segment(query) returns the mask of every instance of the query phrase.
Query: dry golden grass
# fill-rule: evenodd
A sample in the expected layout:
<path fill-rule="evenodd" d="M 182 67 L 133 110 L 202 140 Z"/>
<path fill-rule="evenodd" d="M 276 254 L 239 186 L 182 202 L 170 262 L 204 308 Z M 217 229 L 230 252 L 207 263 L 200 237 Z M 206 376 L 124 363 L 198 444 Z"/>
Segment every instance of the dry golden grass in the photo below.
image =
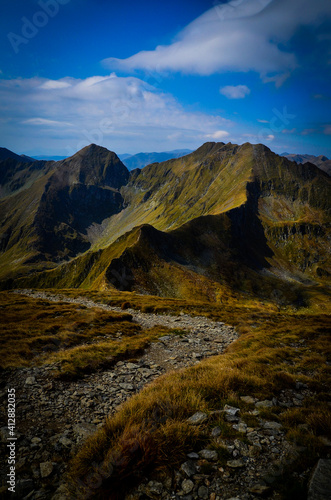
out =
<path fill-rule="evenodd" d="M 160 336 L 177 332 L 161 327 L 156 327 L 146 330 L 142 330 L 141 326 L 132 322 L 132 316 L 125 312 L 121 313 L 109 312 L 96 308 L 87 308 L 82 305 L 36 299 L 16 294 L 0 292 L 1 328 L 0 368 L 4 369 L 14 367 L 57 363 L 58 368 L 53 375 L 65 378 L 72 378 L 111 365 L 115 359 L 126 358 L 136 355 L 150 343 Z"/>
<path fill-rule="evenodd" d="M 302 470 L 324 450 L 320 435 L 330 436 L 330 408 L 325 402 L 321 407 L 321 400 L 327 399 L 331 380 L 330 368 L 326 362 L 330 355 L 330 346 L 328 339 L 329 316 L 312 314 L 308 312 L 299 314 L 263 311 L 258 304 L 255 308 L 237 308 L 236 325 L 242 336 L 222 355 L 205 360 L 193 367 L 161 377 L 123 405 L 114 417 L 110 418 L 102 429 L 86 443 L 71 464 L 72 489 L 88 487 L 88 475 L 91 471 L 91 462 L 98 481 L 98 487 L 90 489 L 91 497 L 117 499 L 114 493 L 121 483 L 128 487 L 133 484 L 149 470 L 176 466 L 198 442 L 213 447 L 207 435 L 213 420 L 198 427 L 187 426 L 186 419 L 197 410 L 209 412 L 222 409 L 225 403 L 241 407 L 244 416 L 248 408 L 240 399 L 240 395 L 250 395 L 261 399 L 277 397 L 283 389 L 295 388 L 296 381 L 305 382 L 315 395 L 306 401 L 303 407 L 281 413 L 280 407 L 262 410 L 261 417 L 281 421 L 288 433 L 288 439 L 307 447 L 306 460 L 297 465 Z M 201 313 L 201 308 L 209 309 L 210 315 L 228 321 L 235 312 L 210 305 L 179 305 L 184 310 L 197 308 L 196 313 Z M 232 427 L 220 418 L 217 423 L 222 429 L 222 437 L 234 437 Z M 102 470 L 111 464 L 111 472 L 105 477 Z M 305 423 L 309 432 L 301 430 L 297 423 Z M 256 421 L 251 420 L 247 424 L 254 425 Z"/>
<path fill-rule="evenodd" d="M 131 321 L 125 310 L 129 307 L 161 313 L 185 313 L 208 316 L 235 325 L 241 336 L 223 355 L 205 360 L 193 367 L 162 376 L 126 402 L 82 448 L 71 464 L 70 473 L 74 495 L 80 497 L 87 490 L 98 498 L 123 498 L 123 488 L 129 487 L 151 471 L 177 466 L 196 445 L 217 446 L 208 437 L 211 426 L 220 425 L 222 432 L 221 437 L 237 437 L 231 425 L 219 417 L 212 417 L 203 425 L 194 427 L 187 424 L 186 419 L 198 410 L 207 412 L 222 409 L 225 403 L 240 407 L 249 425 L 255 426 L 256 421 L 246 414 L 250 407 L 239 399 L 241 395 L 250 395 L 260 399 L 277 397 L 283 389 L 294 389 L 297 380 L 307 384 L 313 395 L 305 400 L 303 407 L 286 410 L 276 407 L 262 410 L 261 417 L 281 421 L 287 432 L 287 439 L 306 447 L 305 460 L 300 461 L 298 470 L 305 470 L 311 461 L 326 452 L 320 436 L 330 436 L 331 416 L 329 404 L 331 380 L 329 329 L 329 315 L 306 309 L 279 311 L 272 305 L 249 301 L 241 306 L 234 298 L 232 304 L 222 305 L 146 296 L 125 292 L 84 292 L 76 290 L 60 290 L 64 294 L 72 297 L 83 296 L 96 301 L 123 307 L 123 313 L 116 314 L 66 303 L 53 303 L 5 293 L 0 294 L 5 349 L 1 354 L 7 366 L 14 366 L 55 361 L 61 361 L 62 375 L 71 376 L 106 365 L 115 357 L 132 356 L 167 330 L 158 328 L 145 331 Z M 220 465 L 224 458 L 220 449 Z M 47 346 L 51 346 L 53 351 L 47 352 Z M 122 332 L 121 341 L 117 335 Z"/>

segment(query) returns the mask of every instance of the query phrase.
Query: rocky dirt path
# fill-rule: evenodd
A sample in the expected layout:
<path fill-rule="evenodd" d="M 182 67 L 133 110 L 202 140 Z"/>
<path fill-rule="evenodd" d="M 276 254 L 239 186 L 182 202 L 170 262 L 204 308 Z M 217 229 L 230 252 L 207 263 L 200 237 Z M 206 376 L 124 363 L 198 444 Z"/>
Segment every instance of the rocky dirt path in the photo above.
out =
<path fill-rule="evenodd" d="M 144 328 L 149 328 L 155 325 L 160 325 L 172 328 L 186 329 L 189 330 L 195 329 L 208 331 L 212 330 L 217 334 L 226 334 L 226 338 L 230 334 L 233 341 L 237 336 L 233 327 L 226 325 L 222 322 L 215 322 L 204 317 L 190 316 L 186 314 L 174 315 L 163 314 L 143 313 L 138 310 L 129 308 L 124 310 L 133 316 L 133 320 L 140 324 Z M 12 293 L 17 293 L 25 295 L 38 299 L 46 299 L 50 301 L 73 303 L 85 306 L 89 308 L 97 307 L 107 311 L 124 313 L 120 307 L 110 306 L 81 297 L 72 298 L 62 294 L 55 294 L 53 293 L 26 289 L 24 290 L 16 290 Z"/>
<path fill-rule="evenodd" d="M 69 460 L 76 452 L 84 440 L 102 425 L 106 416 L 114 413 L 121 404 L 163 373 L 198 363 L 201 359 L 224 352 L 225 348 L 238 337 L 234 328 L 221 322 L 214 322 L 203 317 L 193 317 L 183 314 L 174 316 L 142 313 L 132 309 L 128 309 L 134 320 L 146 328 L 159 324 L 186 331 L 182 336 L 165 336 L 149 346 L 143 354 L 130 362 L 119 361 L 110 369 L 94 373 L 74 382 L 65 382 L 52 379 L 50 375 L 55 366 L 48 366 L 11 370 L 4 373 L 6 384 L 0 392 L 1 411 L 5 421 L 7 402 L 7 388 L 15 388 L 17 401 L 16 414 L 16 454 L 16 495 L 8 494 L 6 485 L 0 491 L 0 497 L 24 500 L 68 500 L 65 484 L 62 484 Z M 273 486 L 277 479 L 304 450 L 287 441 L 285 430 L 279 422 L 262 417 L 264 411 L 277 407 L 284 411 L 288 408 L 300 407 L 312 394 L 304 384 L 297 382 L 295 389 L 283 390 L 277 400 L 271 397 L 264 401 L 259 401 L 248 395 L 242 397 L 238 407 L 225 406 L 221 412 L 226 422 L 238 432 L 237 437 L 223 439 L 221 430 L 215 422 L 210 438 L 228 452 L 227 458 L 221 464 L 216 451 L 210 449 L 192 450 L 178 470 L 173 472 L 172 476 L 148 478 L 135 490 L 123 500 L 252 500 L 264 497 L 274 500 L 280 499 Z M 73 302 L 90 307 L 99 307 L 105 310 L 123 312 L 120 308 L 98 304 L 84 298 L 70 298 L 57 294 L 23 290 L 19 292 L 38 298 L 66 302 Z M 322 485 L 326 492 L 330 491 L 329 478 L 331 469 L 330 460 L 320 460 L 315 486 L 310 487 L 309 498 L 315 498 L 314 488 L 319 492 Z M 217 422 L 214 416 L 199 412 L 191 418 L 192 426 L 207 419 Z M 1 427 L 1 453 L 7 455 L 7 427 Z M 296 476 L 298 484 L 307 480 L 312 470 Z M 2 484 L 6 484 L 6 466 L 2 470 Z M 327 494 L 317 497 L 321 500 L 329 498 Z"/>
<path fill-rule="evenodd" d="M 17 423 L 17 461 L 16 466 L 18 499 L 50 499 L 59 485 L 70 458 L 76 451 L 84 439 L 95 431 L 103 422 L 106 416 L 115 412 L 118 406 L 153 380 L 166 372 L 195 364 L 206 357 L 222 353 L 226 347 L 238 337 L 234 328 L 221 322 L 215 322 L 203 317 L 193 317 L 183 314 L 177 316 L 142 313 L 132 309 L 127 309 L 135 321 L 141 324 L 144 329 L 158 324 L 187 331 L 187 335 L 175 336 L 164 336 L 147 348 L 142 356 L 136 359 L 134 363 L 119 361 L 110 369 L 87 375 L 75 382 L 65 382 L 51 379 L 50 373 L 55 365 L 6 371 L 6 385 L 0 394 L 0 400 L 3 416 L 7 405 L 7 387 L 15 388 L 17 403 L 16 415 Z M 123 312 L 120 308 L 99 304 L 84 298 L 69 298 L 62 295 L 39 291 L 21 290 L 16 292 L 36 298 L 81 304 L 89 308 L 96 307 L 109 311 Z M 5 446 L 7 427 L 1 428 L 2 452 L 6 453 Z M 66 497 L 59 492 L 60 498 Z"/>

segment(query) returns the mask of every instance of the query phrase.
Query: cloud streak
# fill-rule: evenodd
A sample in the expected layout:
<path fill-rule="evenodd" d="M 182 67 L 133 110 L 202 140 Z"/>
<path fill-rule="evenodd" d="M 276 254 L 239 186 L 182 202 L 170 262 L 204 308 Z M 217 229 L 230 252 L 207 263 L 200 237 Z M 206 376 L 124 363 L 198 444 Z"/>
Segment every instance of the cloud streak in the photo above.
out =
<path fill-rule="evenodd" d="M 179 33 L 176 39 L 169 45 L 157 46 L 153 51 L 141 51 L 126 59 L 109 58 L 102 61 L 106 67 L 130 72 L 134 70 L 141 69 L 151 73 L 156 72 L 177 71 L 188 74 L 210 75 L 214 73 L 228 71 L 256 71 L 265 82 L 273 81 L 279 86 L 298 65 L 296 55 L 287 45 L 300 26 L 309 25 L 313 27 L 320 26 L 326 19 L 331 17 L 331 3 L 324 0 L 291 0 L 233 0 L 226 4 L 217 5 L 200 16 Z"/>
<path fill-rule="evenodd" d="M 244 98 L 248 95 L 250 94 L 250 89 L 245 85 L 239 85 L 235 86 L 226 86 L 222 88 L 220 88 L 220 93 L 229 99 L 240 99 Z"/>
<path fill-rule="evenodd" d="M 200 145 L 201 137 L 207 134 L 219 134 L 221 129 L 224 137 L 229 134 L 222 128 L 232 126 L 231 122 L 218 116 L 185 110 L 172 95 L 162 92 L 138 78 L 130 77 L 119 77 L 114 73 L 107 76 L 95 76 L 84 79 L 66 78 L 52 80 L 39 78 L 8 80 L 0 80 L 0 133 L 7 146 L 10 147 L 10 138 L 15 137 L 15 144 L 19 143 L 22 151 L 40 150 L 40 143 L 46 146 L 46 150 L 72 154 L 87 144 L 95 142 L 120 152 L 128 150 L 128 141 L 132 152 L 140 151 L 142 140 L 145 148 L 154 148 L 159 143 L 160 149 Z"/>

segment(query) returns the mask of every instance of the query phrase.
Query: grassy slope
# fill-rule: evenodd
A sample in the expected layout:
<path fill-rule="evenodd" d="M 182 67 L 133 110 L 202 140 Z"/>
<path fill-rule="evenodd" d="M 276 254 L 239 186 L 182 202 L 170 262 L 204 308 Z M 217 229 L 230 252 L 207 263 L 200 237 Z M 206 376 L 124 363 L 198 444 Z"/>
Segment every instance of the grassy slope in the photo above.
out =
<path fill-rule="evenodd" d="M 199 409 L 208 412 L 221 409 L 227 403 L 241 408 L 243 417 L 253 428 L 259 424 L 246 413 L 251 407 L 238 399 L 242 395 L 250 395 L 261 399 L 277 397 L 283 389 L 295 389 L 296 380 L 306 383 L 314 395 L 305 401 L 303 407 L 285 410 L 275 406 L 261 415 L 265 418 L 282 422 L 287 431 L 287 438 L 290 442 L 305 446 L 306 450 L 287 470 L 303 471 L 316 460 L 316 456 L 326 456 L 327 450 L 319 436 L 330 436 L 331 413 L 327 401 L 331 379 L 330 368 L 326 362 L 330 358 L 331 352 L 328 334 L 329 315 L 306 309 L 299 314 L 289 311 L 280 313 L 265 304 L 252 303 L 241 306 L 237 303 L 220 307 L 210 304 L 193 304 L 183 301 L 165 301 L 165 307 L 171 307 L 174 311 L 188 310 L 193 314 L 209 314 L 214 317 L 235 325 L 241 334 L 240 339 L 233 344 L 224 355 L 208 359 L 191 368 L 163 376 L 122 406 L 115 415 L 107 420 L 103 428 L 87 441 L 71 464 L 71 480 L 75 494 L 88 489 L 88 478 L 93 474 L 98 480 L 96 489 L 91 488 L 91 498 L 122 498 L 120 487 L 126 488 L 153 470 L 178 466 L 197 444 L 214 447 L 222 453 L 222 449 L 211 440 L 205 431 L 218 424 L 222 430 L 221 439 L 233 434 L 233 428 L 219 416 L 210 419 L 206 424 L 196 428 L 187 424 L 186 419 Z M 135 305 L 147 300 L 160 306 L 165 299 L 141 297 L 126 293 L 126 297 Z M 101 471 L 109 470 L 109 463 L 115 468 L 109 478 L 105 478 Z M 299 428 L 303 422 L 309 427 Z M 281 481 L 276 488 L 282 488 Z M 104 301 L 108 294 L 103 293 Z"/>
<path fill-rule="evenodd" d="M 231 301 L 234 296 L 246 294 L 271 299 L 281 307 L 292 302 L 300 306 L 307 304 L 311 298 L 324 293 L 330 271 L 328 233 L 330 179 L 312 165 L 298 165 L 274 154 L 265 146 L 245 144 L 241 146 L 208 143 L 186 157 L 154 165 L 132 174 L 130 183 L 121 190 L 128 207 L 111 218 L 108 228 L 94 249 L 52 270 L 15 281 L 15 287 L 77 287 L 101 290 L 115 287 L 123 289 L 120 277 L 124 277 L 124 287 L 139 292 L 194 300 Z M 4 259 L 3 269 L 7 268 L 8 259 Z"/>
<path fill-rule="evenodd" d="M 2 324 L 0 356 L 0 369 L 47 364 L 55 364 L 53 374 L 56 377 L 71 379 L 99 369 L 109 367 L 118 360 L 130 358 L 138 354 L 152 342 L 162 335 L 175 334 L 173 330 L 160 326 L 143 330 L 139 324 L 132 322 L 132 315 L 125 313 L 108 312 L 99 308 L 87 308 L 83 305 L 79 305 L 62 302 L 57 303 L 42 299 L 33 299 L 28 297 L 10 293 L 0 292 L 0 303 Z"/>
<path fill-rule="evenodd" d="M 38 179 L 30 186 L 1 200 L 0 205 L 0 214 L 2 238 L 7 240 L 7 250 L 1 254 L 0 267 L 0 278 L 11 278 L 21 274 L 25 274 L 36 269 L 40 269 L 40 264 L 26 263 L 38 255 L 37 251 L 34 247 L 37 237 L 33 224 L 44 190 L 52 171 L 50 171 Z M 43 267 L 51 266 L 51 264 L 43 263 Z"/>
<path fill-rule="evenodd" d="M 248 169 L 251 182 L 246 185 L 244 204 L 223 214 L 198 217 L 167 233 L 162 233 L 147 225 L 131 230 L 104 249 L 89 253 L 51 271 L 18 282 L 16 286 L 73 287 L 104 289 L 119 285 L 114 278 L 117 274 L 130 276 L 129 288 L 140 292 L 173 297 L 226 302 L 238 293 L 271 298 L 281 306 L 293 302 L 303 305 L 313 297 L 322 292 L 327 283 L 329 263 L 328 229 L 326 224 L 329 185 L 322 174 L 314 167 L 304 169 L 270 152 L 267 148 L 244 145 L 245 158 L 248 150 L 252 156 L 258 155 L 252 171 Z M 221 153 L 229 153 L 229 147 L 208 145 L 217 152 L 207 154 L 213 158 Z M 196 172 L 201 156 L 195 165 L 182 166 L 183 171 Z M 224 204 L 228 193 L 219 191 L 218 199 Z M 148 182 L 159 183 L 160 177 L 153 174 Z M 171 166 L 179 173 L 181 161 Z M 159 197 L 161 188 L 157 186 L 152 191 Z M 196 204 L 195 208 L 198 212 L 202 208 Z M 175 205 L 169 204 L 169 211 Z M 260 272 L 263 267 L 268 272 Z M 153 165 L 149 168 L 161 168 Z"/>
<path fill-rule="evenodd" d="M 109 226 L 94 247 L 99 248 L 107 246 L 121 235 L 142 224 L 149 224 L 162 231 L 176 228 L 197 216 L 220 213 L 240 205 L 246 200 L 246 184 L 252 174 L 252 155 L 249 147 L 245 145 L 241 146 L 207 143 L 193 153 L 181 158 L 145 167 L 139 174 L 132 174 L 131 181 L 122 191 L 124 197 L 129 206 L 120 213 L 114 216 L 109 221 Z"/>

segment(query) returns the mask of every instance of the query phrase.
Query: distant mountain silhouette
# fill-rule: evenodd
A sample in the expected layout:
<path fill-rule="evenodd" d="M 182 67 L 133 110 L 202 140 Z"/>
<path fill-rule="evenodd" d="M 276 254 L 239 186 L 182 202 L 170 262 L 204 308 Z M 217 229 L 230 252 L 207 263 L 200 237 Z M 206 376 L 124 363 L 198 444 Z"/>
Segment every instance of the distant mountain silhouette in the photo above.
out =
<path fill-rule="evenodd" d="M 67 158 L 67 156 L 55 156 L 39 155 L 34 157 L 37 160 L 54 161 L 60 161 Z"/>
<path fill-rule="evenodd" d="M 305 154 L 301 155 L 302 154 L 296 154 L 282 153 L 281 157 L 282 156 L 286 156 L 285 157 L 292 161 L 294 161 L 297 163 L 302 163 L 304 164 L 309 162 L 314 164 L 329 175 L 331 176 L 331 161 L 327 157 L 323 155 L 317 156 Z"/>
<path fill-rule="evenodd" d="M 136 168 L 142 168 L 152 163 L 166 161 L 170 159 L 177 158 L 181 157 L 188 154 L 193 151 L 186 149 L 179 149 L 177 150 L 162 152 L 140 153 L 134 155 L 130 155 L 124 154 L 119 156 L 128 169 L 132 170 Z"/>

